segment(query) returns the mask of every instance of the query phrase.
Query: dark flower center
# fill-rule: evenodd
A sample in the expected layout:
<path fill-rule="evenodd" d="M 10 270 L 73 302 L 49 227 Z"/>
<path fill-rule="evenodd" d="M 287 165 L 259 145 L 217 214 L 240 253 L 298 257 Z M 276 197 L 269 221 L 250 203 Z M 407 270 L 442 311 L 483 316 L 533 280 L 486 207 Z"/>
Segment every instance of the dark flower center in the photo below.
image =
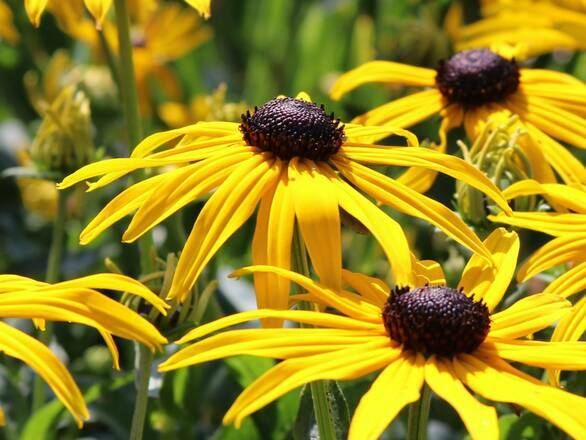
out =
<path fill-rule="evenodd" d="M 344 125 L 340 126 L 340 120 L 331 115 L 326 114 L 323 105 L 319 107 L 312 103 L 288 97 L 272 99 L 259 108 L 255 107 L 253 115 L 248 112 L 242 115 L 242 122 L 239 126 L 247 145 L 255 146 L 265 151 L 270 151 L 283 160 L 287 160 L 298 157 L 321 161 L 326 160 L 332 155 L 337 153 L 345 138 L 344 131 Z"/>
<path fill-rule="evenodd" d="M 402 343 L 405 349 L 417 351 L 427 356 L 432 355 L 451 357 L 461 353 L 469 353 L 475 350 L 485 339 L 490 328 L 490 318 L 488 309 L 482 301 L 475 301 L 460 291 L 444 286 L 427 286 L 411 290 L 407 288 L 397 289 L 390 295 L 383 309 L 383 322 L 390 337 L 397 342 Z"/>
<path fill-rule="evenodd" d="M 487 103 L 501 101 L 509 95 L 517 90 L 519 83 L 519 68 L 514 59 L 508 60 L 487 49 L 474 49 L 461 52 L 453 56 L 447 61 L 442 61 L 437 71 L 436 80 L 437 87 L 445 98 L 452 103 L 458 103 L 468 107 L 476 107 Z"/>

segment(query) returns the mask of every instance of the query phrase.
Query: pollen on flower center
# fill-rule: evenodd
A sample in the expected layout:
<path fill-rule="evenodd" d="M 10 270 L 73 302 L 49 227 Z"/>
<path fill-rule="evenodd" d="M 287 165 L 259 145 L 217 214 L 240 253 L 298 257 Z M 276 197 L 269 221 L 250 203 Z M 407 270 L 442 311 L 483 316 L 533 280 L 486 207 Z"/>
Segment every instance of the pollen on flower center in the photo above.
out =
<path fill-rule="evenodd" d="M 426 286 L 411 290 L 407 288 L 397 289 L 390 295 L 383 309 L 383 322 L 390 337 L 397 342 L 402 343 L 405 349 L 417 351 L 427 356 L 432 355 L 450 357 L 462 353 L 469 353 L 473 351 L 483 342 L 487 335 L 490 327 L 490 318 L 488 309 L 482 301 L 475 301 L 462 292 L 452 288 L 441 286 Z"/>
<path fill-rule="evenodd" d="M 474 49 L 461 52 L 451 57 L 448 61 L 442 62 L 437 70 L 436 81 L 437 86 L 442 94 L 449 102 L 458 103 L 468 107 L 474 107 L 488 103 L 501 101 L 509 95 L 517 90 L 519 83 L 519 69 L 515 60 L 508 60 L 487 49 Z"/>
<path fill-rule="evenodd" d="M 254 111 L 252 115 L 248 112 L 242 115 L 242 122 L 240 127 L 244 140 L 248 145 L 255 146 L 263 150 L 272 152 L 281 159 L 288 160 L 294 157 L 300 157 L 319 161 L 326 160 L 332 155 L 337 153 L 344 140 L 344 125 L 340 126 L 340 120 L 331 115 L 326 114 L 324 108 L 303 100 L 288 97 L 273 99 Z"/>

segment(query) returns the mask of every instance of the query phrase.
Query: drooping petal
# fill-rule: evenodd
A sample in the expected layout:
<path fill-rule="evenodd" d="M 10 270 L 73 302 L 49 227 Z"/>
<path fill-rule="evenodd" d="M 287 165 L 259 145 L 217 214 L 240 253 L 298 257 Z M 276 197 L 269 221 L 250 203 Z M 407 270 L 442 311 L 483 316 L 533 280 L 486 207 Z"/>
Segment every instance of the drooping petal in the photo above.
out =
<path fill-rule="evenodd" d="M 287 392 L 304 384 L 323 379 L 336 380 L 348 380 L 360 377 L 382 368 L 401 354 L 400 349 L 394 349 L 389 346 L 389 340 L 381 340 L 329 353 L 320 354 L 296 359 L 289 359 L 280 363 L 258 378 L 253 384 L 249 385 L 234 403 L 224 417 L 224 424 L 234 422 L 237 428 L 246 416 L 258 410 Z"/>
<path fill-rule="evenodd" d="M 371 126 L 348 123 L 344 125 L 344 129 L 346 137 L 346 141 L 350 142 L 367 143 L 372 143 L 390 136 L 400 136 L 406 139 L 408 146 L 419 147 L 419 142 L 415 134 L 401 128 L 390 126 Z"/>
<path fill-rule="evenodd" d="M 369 390 L 362 397 L 355 411 L 350 427 L 348 436 L 349 440 L 376 440 L 404 407 L 408 404 L 416 401 L 420 396 L 420 391 L 424 381 L 424 372 L 425 360 L 420 354 L 412 355 L 401 354 L 403 355 L 389 364 L 372 384 Z"/>
<path fill-rule="evenodd" d="M 277 267 L 263 266 L 244 267 L 234 272 L 232 276 L 238 277 L 247 274 L 252 274 L 256 272 L 270 272 L 286 278 L 294 282 L 316 296 L 326 304 L 353 318 L 363 320 L 367 322 L 380 323 L 380 308 L 370 303 L 365 301 L 358 295 L 354 295 L 340 291 L 335 291 L 324 285 L 316 282 L 300 274 L 282 269 Z"/>
<path fill-rule="evenodd" d="M 382 308 L 390 293 L 390 288 L 381 280 L 377 278 L 367 276 L 363 274 L 346 270 L 342 270 L 342 277 L 343 281 L 351 286 L 355 290 L 363 296 L 371 300 L 373 304 L 377 304 Z"/>
<path fill-rule="evenodd" d="M 550 241 L 531 255 L 518 271 L 517 278 L 520 282 L 524 282 L 538 274 L 553 267 L 572 261 L 577 261 L 586 260 L 586 234 L 571 234 L 556 238 Z"/>
<path fill-rule="evenodd" d="M 554 236 L 561 236 L 569 234 L 577 234 L 586 232 L 586 214 L 566 213 L 538 212 L 515 212 L 509 216 L 500 214 L 496 215 L 490 215 L 487 217 L 490 221 L 533 230 Z"/>
<path fill-rule="evenodd" d="M 47 6 L 49 0 L 25 0 L 25 8 L 30 21 L 37 28 L 40 24 L 41 17 Z"/>
<path fill-rule="evenodd" d="M 495 408 L 481 403 L 467 390 L 457 376 L 450 361 L 443 360 L 434 358 L 430 358 L 425 365 L 425 381 L 434 392 L 441 398 L 447 401 L 458 413 L 462 419 L 472 439 L 491 439 L 495 440 L 499 438 L 499 431 L 497 415 Z"/>
<path fill-rule="evenodd" d="M 497 356 L 507 360 L 542 368 L 558 368 L 566 370 L 582 370 L 586 369 L 586 342 L 551 342 L 527 340 L 509 340 L 489 339 L 484 342 L 479 350 L 483 352 L 485 356 Z"/>
<path fill-rule="evenodd" d="M 567 314 L 571 308 L 571 303 L 565 300 L 558 295 L 550 294 L 534 294 L 518 301 L 506 309 L 491 316 L 491 327 L 489 335 L 496 338 L 514 338 L 523 337 L 532 334 L 549 326 Z"/>
<path fill-rule="evenodd" d="M 524 407 L 561 428 L 574 438 L 582 438 L 586 436 L 586 425 L 582 417 L 586 412 L 586 399 L 544 384 L 524 380 L 508 371 L 495 367 L 491 361 L 487 363 L 471 355 L 459 355 L 454 361 L 454 368 L 460 379 L 473 390 L 484 397 L 495 401 L 513 403 Z"/>
<path fill-rule="evenodd" d="M 566 298 L 582 291 L 586 290 L 586 261 L 585 261 L 572 268 L 549 284 L 544 291 L 544 293 L 554 293 Z"/>
<path fill-rule="evenodd" d="M 335 164 L 346 178 L 359 188 L 379 201 L 407 214 L 423 219 L 433 224 L 442 230 L 448 235 L 462 244 L 490 260 L 491 255 L 480 240 L 460 218 L 453 212 L 440 203 L 413 190 L 382 174 L 376 172 L 357 163 L 339 160 L 334 160 Z"/>
<path fill-rule="evenodd" d="M 505 293 L 514 275 L 520 244 L 518 236 L 515 232 L 509 232 L 503 228 L 499 228 L 494 231 L 484 240 L 484 244 L 491 254 L 494 265 L 488 264 L 486 260 L 477 255 L 472 255 L 467 264 L 461 277 L 459 288 L 463 288 L 464 292 L 468 295 L 472 294 L 476 300 L 484 300 L 490 310 L 494 309 L 498 304 Z"/>
<path fill-rule="evenodd" d="M 273 318 L 322 327 L 338 329 L 346 329 L 358 331 L 370 331 L 379 332 L 381 335 L 386 334 L 382 324 L 376 324 L 359 320 L 352 318 L 320 312 L 293 310 L 280 311 L 276 310 L 264 310 L 260 309 L 230 315 L 202 325 L 190 331 L 176 342 L 180 344 L 192 341 L 224 328 L 259 319 L 259 320 Z"/>
<path fill-rule="evenodd" d="M 586 212 L 586 191 L 566 185 L 558 184 L 541 184 L 534 180 L 529 179 L 516 182 L 504 190 L 503 194 L 507 200 L 519 197 L 533 195 L 541 195 L 548 196 L 554 202 L 575 212 L 585 214 Z"/>
<path fill-rule="evenodd" d="M 328 176 L 335 192 L 335 196 L 340 207 L 364 225 L 373 235 L 381 245 L 391 265 L 395 283 L 401 285 L 413 285 L 413 275 L 408 241 L 400 225 L 389 216 L 349 185 L 341 180 L 329 167 L 319 166 L 323 173 Z"/>
<path fill-rule="evenodd" d="M 112 0 L 84 0 L 85 5 L 97 22 L 99 27 L 104 19 L 111 5 Z"/>
<path fill-rule="evenodd" d="M 206 264 L 229 237 L 252 215 L 261 197 L 277 183 L 281 170 L 281 163 L 268 158 L 263 154 L 259 154 L 242 163 L 223 183 L 207 202 L 198 217 L 184 247 L 178 263 L 168 298 L 173 298 L 182 301 L 187 297 L 188 293 Z"/>
<path fill-rule="evenodd" d="M 168 371 L 218 359 L 241 355 L 251 355 L 276 359 L 287 359 L 297 357 L 302 357 L 344 349 L 355 345 L 379 341 L 386 336 L 366 331 L 331 329 L 303 328 L 265 329 L 254 329 L 236 330 L 220 333 L 188 346 L 175 353 L 159 367 L 160 371 Z"/>
<path fill-rule="evenodd" d="M 407 86 L 424 87 L 430 87 L 434 86 L 436 73 L 434 70 L 425 68 L 417 67 L 399 63 L 386 61 L 370 61 L 340 76 L 334 84 L 330 92 L 333 99 L 338 100 L 346 93 L 364 84 L 373 82 L 389 84 L 398 84 Z"/>
<path fill-rule="evenodd" d="M 76 420 L 79 427 L 83 426 L 83 421 L 89 418 L 89 414 L 80 390 L 68 371 L 55 355 L 44 345 L 30 336 L 18 330 L 11 327 L 4 322 L 0 322 L 0 350 L 7 355 L 23 361 L 42 377 L 44 381 L 48 384 L 59 399 L 72 414 Z"/>
<path fill-rule="evenodd" d="M 292 241 L 295 218 L 295 212 L 287 177 L 287 170 L 284 166 L 280 178 L 274 190 L 264 196 L 261 202 L 257 217 L 257 222 L 253 240 L 253 264 L 258 265 L 267 265 L 281 267 L 289 270 L 291 266 L 291 255 Z M 257 307 L 263 309 L 273 309 L 282 310 L 287 308 L 290 288 L 290 281 L 270 273 L 255 273 L 254 277 Z M 279 326 L 280 320 L 262 320 L 263 325 L 268 327 Z"/>
<path fill-rule="evenodd" d="M 123 241 L 129 243 L 134 241 L 146 232 L 188 204 L 217 187 L 243 161 L 251 157 L 255 153 L 247 152 L 241 153 L 228 153 L 214 156 L 205 160 L 168 173 L 163 182 L 148 196 L 134 216 L 123 236 Z"/>
<path fill-rule="evenodd" d="M 341 225 L 336 194 L 329 181 L 319 170 L 312 161 L 301 161 L 294 158 L 289 162 L 288 175 L 288 181 L 291 189 L 290 193 L 295 208 L 295 212 L 304 242 L 315 270 L 324 284 L 336 289 L 341 289 L 341 253 Z"/>
<path fill-rule="evenodd" d="M 444 272 L 440 264 L 432 260 L 417 260 L 414 265 L 414 269 L 416 276 L 416 282 L 415 286 L 436 285 L 445 285 L 446 283 Z"/>

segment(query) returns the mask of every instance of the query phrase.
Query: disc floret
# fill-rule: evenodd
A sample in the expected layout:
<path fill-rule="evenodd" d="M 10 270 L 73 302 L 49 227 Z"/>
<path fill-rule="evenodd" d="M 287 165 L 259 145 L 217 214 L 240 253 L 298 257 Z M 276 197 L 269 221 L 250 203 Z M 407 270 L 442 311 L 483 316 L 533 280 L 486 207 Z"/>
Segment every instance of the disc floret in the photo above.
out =
<path fill-rule="evenodd" d="M 345 138 L 343 125 L 340 125 L 340 120 L 335 118 L 333 114 L 328 115 L 323 107 L 300 99 L 287 97 L 272 99 L 260 107 L 256 107 L 252 114 L 248 111 L 242 115 L 242 121 L 240 127 L 245 142 L 249 145 L 257 147 L 264 151 L 270 151 L 283 160 L 288 160 L 297 157 L 320 161 L 326 160 L 331 156 L 337 153 Z"/>
<path fill-rule="evenodd" d="M 487 306 L 481 301 L 476 301 L 471 297 L 466 296 L 462 291 L 443 286 L 426 286 L 413 289 L 405 288 L 398 288 L 390 295 L 383 309 L 383 323 L 391 339 L 400 343 L 408 350 L 412 350 L 428 356 L 435 355 L 442 357 L 452 357 L 458 354 L 472 352 L 484 341 L 490 328 L 490 318 Z"/>

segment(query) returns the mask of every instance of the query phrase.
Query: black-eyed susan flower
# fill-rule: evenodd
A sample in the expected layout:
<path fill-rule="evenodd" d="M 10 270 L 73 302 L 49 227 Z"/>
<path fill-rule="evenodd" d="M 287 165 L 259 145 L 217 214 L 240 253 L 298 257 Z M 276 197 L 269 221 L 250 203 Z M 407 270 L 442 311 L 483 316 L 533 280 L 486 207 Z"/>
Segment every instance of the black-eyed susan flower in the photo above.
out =
<path fill-rule="evenodd" d="M 88 187 L 95 190 L 137 169 L 172 165 L 176 168 L 134 184 L 116 197 L 94 218 L 81 234 L 81 243 L 87 243 L 115 222 L 136 210 L 122 241 L 132 242 L 151 228 L 189 203 L 214 190 L 198 217 L 180 256 L 169 297 L 183 301 L 206 264 L 232 234 L 259 208 L 252 247 L 254 263 L 289 268 L 294 225 L 297 220 L 315 270 L 326 285 L 341 286 L 341 259 L 340 208 L 365 226 L 381 244 L 391 263 L 395 279 L 407 284 L 411 278 L 411 258 L 406 239 L 399 225 L 362 194 L 366 193 L 378 201 L 408 214 L 427 220 L 467 247 L 489 259 L 491 255 L 482 243 L 454 213 L 441 204 L 418 193 L 396 181 L 362 164 L 413 166 L 438 171 L 466 181 L 490 196 L 504 209 L 508 209 L 495 186 L 474 167 L 457 158 L 414 146 L 406 147 L 388 147 L 367 143 L 368 137 L 394 134 L 405 137 L 411 145 L 418 145 L 415 135 L 401 129 L 370 127 L 353 124 L 344 125 L 310 101 L 307 95 L 301 94 L 296 98 L 277 98 L 243 115 L 241 124 L 224 122 L 205 122 L 152 135 L 139 144 L 129 158 L 107 160 L 86 166 L 64 179 L 59 188 L 64 188 L 97 176 L 103 176 Z M 285 280 L 262 274 L 256 277 L 257 300 L 260 307 L 287 308 L 289 285 Z"/>
<path fill-rule="evenodd" d="M 441 114 L 443 121 L 440 129 L 441 149 L 446 149 L 446 130 L 463 124 L 472 140 L 476 138 L 483 123 L 491 114 L 507 110 L 518 116 L 529 134 L 538 145 L 546 159 L 556 172 L 575 182 L 586 183 L 584 169 L 580 161 L 553 138 L 566 142 L 578 148 L 586 148 L 586 108 L 583 104 L 586 99 L 586 84 L 569 75 L 549 70 L 520 68 L 514 59 L 507 59 L 487 49 L 473 49 L 458 53 L 440 65 L 436 70 L 383 61 L 368 62 L 342 75 L 335 83 L 332 89 L 332 96 L 337 99 L 362 84 L 376 82 L 428 88 L 376 108 L 356 118 L 355 122 L 371 125 L 389 124 L 401 127 L 409 127 L 436 114 Z"/>
<path fill-rule="evenodd" d="M 164 314 L 167 307 L 166 303 L 142 284 L 125 276 L 114 274 L 97 274 L 54 284 L 49 284 L 17 275 L 0 275 L 0 318 L 32 318 L 39 326 L 44 327 L 44 320 L 73 322 L 82 324 L 96 328 L 105 340 L 113 356 L 114 366 L 118 369 L 118 353 L 112 335 L 138 341 L 153 350 L 158 349 L 167 341 L 155 327 L 135 312 L 95 290 L 102 289 L 123 291 L 142 297 Z M 75 418 L 80 426 L 89 416 L 83 397 L 73 379 L 65 367 L 51 351 L 39 341 L 4 322 L 0 322 L 0 350 L 9 356 L 22 360 L 43 378 Z"/>
<path fill-rule="evenodd" d="M 501 228 L 493 232 L 484 243 L 493 253 L 495 265 L 491 266 L 475 254 L 466 266 L 457 289 L 446 287 L 441 268 L 434 262 L 419 262 L 414 267 L 415 284 L 391 289 L 379 280 L 356 273 L 344 272 L 344 280 L 356 293 L 345 290 L 333 290 L 299 274 L 267 266 L 246 268 L 235 272 L 235 276 L 251 273 L 270 272 L 295 282 L 308 292 L 295 299 L 309 300 L 333 308 L 335 313 L 320 312 L 259 310 L 232 315 L 193 330 L 177 342 L 190 342 L 223 328 L 256 319 L 279 318 L 300 323 L 313 324 L 316 328 L 248 329 L 223 332 L 194 343 L 174 354 L 160 366 L 161 371 L 168 371 L 215 359 L 244 354 L 283 360 L 252 383 L 237 399 L 224 417 L 224 423 L 235 423 L 238 427 L 244 418 L 291 390 L 315 380 L 349 380 L 382 370 L 356 408 L 349 431 L 349 439 L 377 439 L 405 405 L 417 400 L 425 383 L 440 397 L 448 402 L 457 410 L 473 439 L 497 439 L 499 432 L 496 409 L 477 400 L 472 393 L 493 401 L 517 404 L 541 416 L 578 439 L 586 435 L 586 424 L 582 416 L 586 408 L 586 399 L 544 384 L 514 367 L 508 361 L 542 368 L 555 367 L 580 370 L 586 368 L 585 343 L 540 342 L 526 337 L 550 325 L 569 312 L 571 305 L 556 294 L 538 294 L 522 299 L 503 311 L 494 312 L 512 279 L 519 248 L 518 236 Z"/>
<path fill-rule="evenodd" d="M 586 33 L 586 5 L 583 1 L 535 0 L 491 0 L 482 2 L 481 11 L 483 18 L 469 25 L 457 26 L 459 19 L 453 25 L 450 33 L 454 39 L 457 50 L 464 50 L 472 48 L 488 47 L 500 54 L 523 59 L 551 52 L 558 49 L 573 50 L 586 50 L 586 41 L 583 37 Z M 459 15 L 459 10 L 451 10 L 451 14 Z"/>

